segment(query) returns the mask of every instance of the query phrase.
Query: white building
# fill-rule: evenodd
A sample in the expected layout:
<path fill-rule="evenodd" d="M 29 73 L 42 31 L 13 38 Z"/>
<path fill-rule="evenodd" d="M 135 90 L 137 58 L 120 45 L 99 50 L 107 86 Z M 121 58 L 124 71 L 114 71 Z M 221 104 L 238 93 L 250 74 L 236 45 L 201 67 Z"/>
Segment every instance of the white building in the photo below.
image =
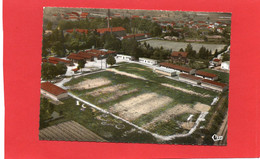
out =
<path fill-rule="evenodd" d="M 157 64 L 157 60 L 150 59 L 146 58 L 139 58 L 139 62 L 151 65 L 156 65 Z"/>
<path fill-rule="evenodd" d="M 132 57 L 127 55 L 119 54 L 117 54 L 116 57 L 116 59 L 126 60 L 127 61 L 131 61 L 132 59 Z"/>
<path fill-rule="evenodd" d="M 226 62 L 222 62 L 221 65 L 221 69 L 228 70 L 230 70 L 230 61 L 224 61 Z"/>
<path fill-rule="evenodd" d="M 154 72 L 164 75 L 169 76 L 175 76 L 176 75 L 176 71 L 173 70 L 173 69 L 161 67 L 158 67 L 154 69 Z"/>

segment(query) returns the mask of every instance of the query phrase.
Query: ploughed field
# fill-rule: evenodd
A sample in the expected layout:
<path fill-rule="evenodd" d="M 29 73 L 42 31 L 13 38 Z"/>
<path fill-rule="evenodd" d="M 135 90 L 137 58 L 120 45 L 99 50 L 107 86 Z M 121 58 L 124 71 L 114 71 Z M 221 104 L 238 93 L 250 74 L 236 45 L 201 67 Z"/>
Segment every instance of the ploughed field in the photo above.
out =
<path fill-rule="evenodd" d="M 185 49 L 187 46 L 188 42 L 178 42 L 162 40 L 147 40 L 146 43 L 153 47 L 161 47 L 161 46 L 166 49 L 172 49 L 172 51 L 179 51 L 182 47 L 185 51 Z M 189 43 L 192 45 L 193 49 L 197 51 L 197 53 L 202 46 L 203 46 L 209 50 L 210 50 L 214 53 L 216 49 L 219 51 L 225 47 L 225 45 L 223 44 L 211 44 L 195 43 Z"/>
<path fill-rule="evenodd" d="M 130 63 L 125 63 L 116 68 L 111 68 L 106 71 L 80 77 L 73 79 L 65 84 L 69 89 L 70 92 L 85 100 L 94 104 L 131 122 L 154 133 L 162 135 L 169 135 L 187 133 L 193 126 L 200 113 L 209 111 L 211 102 L 218 94 L 215 92 L 190 85 L 163 77 L 153 72 L 153 70 L 142 65 Z M 190 121 L 186 121 L 189 117 Z"/>

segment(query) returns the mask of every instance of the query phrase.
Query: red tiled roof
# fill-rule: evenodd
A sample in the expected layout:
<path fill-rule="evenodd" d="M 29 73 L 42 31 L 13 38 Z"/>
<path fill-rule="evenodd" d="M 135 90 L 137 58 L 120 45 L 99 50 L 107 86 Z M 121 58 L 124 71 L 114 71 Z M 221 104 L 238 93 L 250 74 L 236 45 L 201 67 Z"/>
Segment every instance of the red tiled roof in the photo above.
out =
<path fill-rule="evenodd" d="M 87 34 L 88 33 L 88 29 L 76 29 L 77 32 L 83 33 Z"/>
<path fill-rule="evenodd" d="M 223 88 L 227 86 L 227 84 L 222 83 L 218 82 L 205 79 L 204 79 L 200 82 L 205 83 L 207 83 L 213 85 L 218 86 Z"/>
<path fill-rule="evenodd" d="M 55 57 L 50 57 L 49 56 L 48 61 L 55 61 L 59 62 L 70 63 L 70 61 L 62 59 Z"/>
<path fill-rule="evenodd" d="M 202 80 L 202 78 L 197 77 L 193 75 L 185 74 L 182 73 L 178 75 L 181 77 L 186 78 L 193 80 Z"/>
<path fill-rule="evenodd" d="M 60 62 L 56 61 L 48 60 L 48 62 L 54 64 L 58 64 Z"/>
<path fill-rule="evenodd" d="M 185 52 L 179 52 L 173 51 L 175 52 L 172 52 L 171 56 L 176 56 L 174 57 L 178 56 L 187 57 L 187 54 L 189 53 Z"/>
<path fill-rule="evenodd" d="M 71 14 L 73 14 L 77 16 L 79 16 L 79 13 L 75 12 L 71 12 Z"/>
<path fill-rule="evenodd" d="M 110 32 L 111 31 L 112 32 L 125 31 L 125 28 L 121 27 L 114 27 L 112 28 L 103 28 L 97 29 L 97 33 L 98 32 L 102 34 L 106 32 Z"/>
<path fill-rule="evenodd" d="M 195 74 L 203 76 L 212 78 L 217 77 L 217 75 L 210 73 L 198 70 L 195 72 Z"/>
<path fill-rule="evenodd" d="M 49 60 L 45 59 L 42 59 L 42 62 L 47 62 Z"/>
<path fill-rule="evenodd" d="M 86 16 L 90 13 L 84 12 L 83 12 L 82 11 L 81 16 Z"/>
<path fill-rule="evenodd" d="M 212 61 L 218 62 L 222 61 L 216 58 Z"/>
<path fill-rule="evenodd" d="M 75 72 L 79 70 L 80 69 L 76 68 L 71 70 Z"/>
<path fill-rule="evenodd" d="M 138 15 L 134 15 L 130 18 L 139 18 L 139 16 Z"/>
<path fill-rule="evenodd" d="M 43 82 L 45 83 L 41 83 L 41 89 L 42 89 L 56 96 L 61 95 L 59 94 L 67 93 L 67 91 L 49 82 Z"/>
<path fill-rule="evenodd" d="M 71 33 L 75 30 L 72 29 L 68 29 L 67 31 L 66 29 L 66 32 Z"/>
<path fill-rule="evenodd" d="M 90 59 L 94 56 L 93 55 L 86 52 L 80 52 L 76 55 L 85 59 Z"/>
<path fill-rule="evenodd" d="M 78 56 L 78 55 L 74 53 L 70 53 L 70 55 L 66 57 L 69 59 L 79 60 L 83 60 L 85 58 Z"/>
<path fill-rule="evenodd" d="M 163 62 L 165 63 L 160 63 L 160 66 L 162 66 L 174 69 L 180 70 L 186 72 L 188 72 L 192 70 L 192 68 L 185 67 L 177 65 L 176 65 L 169 63 Z"/>
<path fill-rule="evenodd" d="M 148 34 L 140 33 L 142 34 L 135 34 L 124 36 L 123 39 L 134 38 L 135 37 L 144 36 Z"/>

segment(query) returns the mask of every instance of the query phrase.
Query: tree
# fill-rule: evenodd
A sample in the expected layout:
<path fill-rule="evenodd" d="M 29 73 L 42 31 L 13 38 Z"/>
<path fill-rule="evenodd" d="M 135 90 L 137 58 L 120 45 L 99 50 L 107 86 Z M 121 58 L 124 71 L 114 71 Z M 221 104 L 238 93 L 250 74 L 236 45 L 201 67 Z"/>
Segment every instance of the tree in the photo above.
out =
<path fill-rule="evenodd" d="M 80 60 L 78 63 L 78 69 L 80 69 L 84 68 L 86 63 L 86 61 L 84 60 Z M 81 70 L 81 71 L 82 71 L 83 70 Z"/>
<path fill-rule="evenodd" d="M 109 55 L 107 59 L 106 58 L 106 63 L 112 66 L 113 65 L 117 62 L 116 61 L 113 55 Z"/>
<path fill-rule="evenodd" d="M 66 74 L 67 70 L 67 67 L 64 63 L 60 62 L 57 64 L 56 63 L 57 73 L 58 75 L 62 75 Z"/>
<path fill-rule="evenodd" d="M 52 30 L 53 23 L 50 21 L 49 21 L 46 26 L 47 30 Z"/>
<path fill-rule="evenodd" d="M 48 123 L 46 123 L 46 119 L 47 120 L 51 118 L 51 114 L 53 113 L 54 109 L 54 104 L 53 104 L 48 101 L 49 100 L 45 98 L 41 98 L 40 103 L 40 129 L 44 127 L 48 126 Z"/>
<path fill-rule="evenodd" d="M 183 48 L 182 48 L 178 51 L 183 52 L 184 52 Z"/>
<path fill-rule="evenodd" d="M 223 56 L 222 62 L 223 61 L 230 61 L 230 55 L 228 53 L 224 53 Z"/>
<path fill-rule="evenodd" d="M 41 76 L 43 80 L 50 80 L 56 77 L 58 73 L 57 74 L 57 69 L 55 65 L 54 67 L 54 65 L 50 63 L 44 62 L 42 65 Z"/>
<path fill-rule="evenodd" d="M 194 48 L 192 46 L 189 42 L 189 44 L 187 44 L 187 46 L 185 50 L 185 52 L 189 53 L 188 54 L 189 59 L 190 58 L 194 58 L 196 55 L 196 51 L 192 49 Z"/>

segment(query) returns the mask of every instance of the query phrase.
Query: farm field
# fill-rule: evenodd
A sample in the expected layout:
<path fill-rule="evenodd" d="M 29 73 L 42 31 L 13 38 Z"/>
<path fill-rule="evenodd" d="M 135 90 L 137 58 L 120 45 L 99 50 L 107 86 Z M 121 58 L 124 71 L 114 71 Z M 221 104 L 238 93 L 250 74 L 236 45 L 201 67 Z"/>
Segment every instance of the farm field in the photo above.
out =
<path fill-rule="evenodd" d="M 41 130 L 40 129 L 39 135 L 39 139 L 42 140 L 48 140 L 75 141 L 90 141 L 103 142 L 107 141 L 103 139 L 94 133 L 87 129 L 81 125 L 74 121 L 66 121 L 68 122 L 59 123 L 59 124 L 48 127 Z"/>
<path fill-rule="evenodd" d="M 146 43 L 153 47 L 161 47 L 161 46 L 165 49 L 172 49 L 172 51 L 178 51 L 182 48 L 185 49 L 189 43 L 188 42 L 178 42 L 162 40 L 147 40 Z M 190 43 L 192 45 L 193 49 L 197 51 L 197 53 L 202 46 L 203 46 L 212 51 L 213 52 L 215 52 L 216 49 L 220 50 L 224 48 L 226 46 L 223 44 L 211 44 L 195 43 Z"/>
<path fill-rule="evenodd" d="M 218 96 L 218 93 L 176 81 L 171 80 L 165 77 L 162 77 L 154 73 L 150 68 L 138 64 L 126 63 L 122 63 L 119 67 L 110 69 L 106 71 L 80 77 L 73 79 L 65 84 L 70 92 L 85 100 L 102 108 L 151 132 L 161 135 L 185 134 L 193 127 L 194 123 L 201 112 L 206 112 L 211 109 L 210 104 L 215 97 Z M 191 120 L 187 121 L 187 120 L 191 116 Z"/>

